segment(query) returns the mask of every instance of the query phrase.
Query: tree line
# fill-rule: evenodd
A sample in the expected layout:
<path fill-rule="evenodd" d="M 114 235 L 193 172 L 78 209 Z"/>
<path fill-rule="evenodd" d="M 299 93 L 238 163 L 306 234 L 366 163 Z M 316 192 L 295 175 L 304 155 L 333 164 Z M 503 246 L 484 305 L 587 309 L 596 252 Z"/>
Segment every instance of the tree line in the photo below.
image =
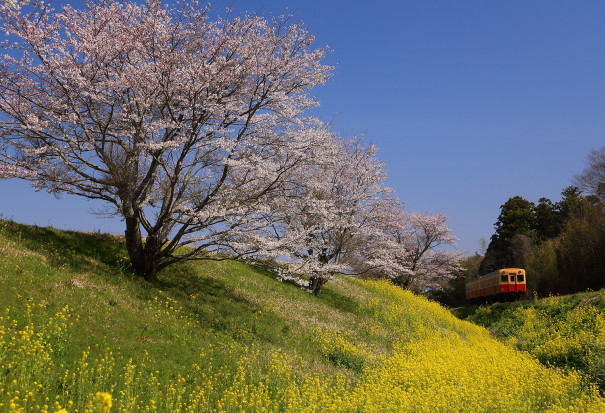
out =
<path fill-rule="evenodd" d="M 126 246 L 134 273 L 153 281 L 164 267 L 186 260 L 235 259 L 282 263 L 270 266 L 280 279 L 293 279 L 317 294 L 336 272 L 388 278 L 407 288 L 423 289 L 438 282 L 456 267 L 462 255 L 451 248 L 455 242 L 445 216 L 408 212 L 386 183 L 385 167 L 376 157 L 377 148 L 357 137 L 345 138 L 308 112 L 320 104 L 310 92 L 330 79 L 333 68 L 323 63 L 328 48 L 313 48 L 314 37 L 300 24 L 283 15 L 269 21 L 257 15 L 211 19 L 209 9 L 192 0 L 170 7 L 157 0 L 141 1 L 90 0 L 81 10 L 67 5 L 55 10 L 46 2 L 3 2 L 0 6 L 0 31 L 6 33 L 0 65 L 0 178 L 19 178 L 31 181 L 34 187 L 55 194 L 69 194 L 102 201 L 124 221 Z"/>

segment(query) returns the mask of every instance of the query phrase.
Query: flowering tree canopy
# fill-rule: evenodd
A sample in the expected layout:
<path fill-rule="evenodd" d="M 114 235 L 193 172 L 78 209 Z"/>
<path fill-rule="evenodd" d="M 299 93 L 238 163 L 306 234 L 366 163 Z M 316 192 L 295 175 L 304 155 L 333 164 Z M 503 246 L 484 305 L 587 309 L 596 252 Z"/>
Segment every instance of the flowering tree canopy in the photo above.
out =
<path fill-rule="evenodd" d="M 466 254 L 454 249 L 457 238 L 452 235 L 452 230 L 447 225 L 448 216 L 441 214 L 431 215 L 421 212 L 413 212 L 408 215 L 407 231 L 399 229 L 393 232 L 393 236 L 397 239 L 400 244 L 405 245 L 408 252 L 405 258 L 410 269 L 410 274 L 403 274 L 396 278 L 396 283 L 404 287 L 414 287 L 422 289 L 429 288 L 436 288 L 442 280 L 453 276 L 453 271 L 459 268 L 459 264 Z"/>
<path fill-rule="evenodd" d="M 447 216 L 443 214 L 430 215 L 426 213 L 406 211 L 400 202 L 382 203 L 374 215 L 373 223 L 374 229 L 370 237 L 360 241 L 361 245 L 351 259 L 352 265 L 360 271 L 366 271 L 374 276 L 390 278 L 394 283 L 404 288 L 422 291 L 426 289 L 439 287 L 440 282 L 452 276 L 465 254 L 454 249 L 457 238 L 452 235 L 452 231 L 447 225 Z"/>
<path fill-rule="evenodd" d="M 309 276 L 309 288 L 316 294 L 320 293 L 323 285 L 337 272 L 347 273 L 350 267 L 343 259 L 358 247 L 357 240 L 367 237 L 377 205 L 390 197 L 392 190 L 384 185 L 387 176 L 382 163 L 376 158 L 376 146 L 363 144 L 360 139 L 334 141 L 332 148 L 326 148 L 324 162 L 298 169 L 293 185 L 272 200 L 270 223 L 265 232 L 265 241 L 275 247 L 273 256 L 278 253 L 287 258 L 289 268 L 283 271 L 287 277 L 291 273 Z M 265 251 L 271 251 L 270 247 L 261 249 Z"/>
<path fill-rule="evenodd" d="M 0 63 L 0 177 L 17 177 L 31 181 L 36 188 L 55 193 L 67 193 L 107 202 L 124 219 L 127 248 L 135 272 L 153 280 L 158 270 L 178 260 L 208 258 L 211 249 L 227 249 L 237 256 L 253 250 L 243 235 L 265 226 L 263 213 L 272 193 L 282 191 L 290 176 L 299 167 L 313 163 L 317 154 L 332 144 L 332 135 L 316 120 L 305 115 L 305 111 L 318 103 L 308 94 L 311 88 L 328 80 L 332 69 L 321 63 L 327 49 L 312 49 L 313 38 L 300 24 L 290 24 L 286 17 L 269 21 L 256 16 L 211 21 L 196 2 L 186 2 L 177 8 L 162 6 L 159 0 L 149 0 L 142 5 L 131 1 L 92 0 L 81 11 L 66 5 L 57 12 L 42 2 L 22 7 L 4 1 L 0 7 L 0 29 L 7 34 Z"/>

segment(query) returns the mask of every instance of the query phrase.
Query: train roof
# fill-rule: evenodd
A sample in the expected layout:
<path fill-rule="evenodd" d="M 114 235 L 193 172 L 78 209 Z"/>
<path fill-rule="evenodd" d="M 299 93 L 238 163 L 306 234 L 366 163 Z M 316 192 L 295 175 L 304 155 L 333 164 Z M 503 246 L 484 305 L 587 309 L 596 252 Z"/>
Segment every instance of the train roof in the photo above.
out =
<path fill-rule="evenodd" d="M 498 274 L 502 272 L 503 271 L 525 271 L 524 269 L 520 268 L 504 268 L 497 270 L 483 275 L 473 279 L 472 279 L 466 282 L 470 282 L 481 279 L 482 278 L 496 274 Z"/>

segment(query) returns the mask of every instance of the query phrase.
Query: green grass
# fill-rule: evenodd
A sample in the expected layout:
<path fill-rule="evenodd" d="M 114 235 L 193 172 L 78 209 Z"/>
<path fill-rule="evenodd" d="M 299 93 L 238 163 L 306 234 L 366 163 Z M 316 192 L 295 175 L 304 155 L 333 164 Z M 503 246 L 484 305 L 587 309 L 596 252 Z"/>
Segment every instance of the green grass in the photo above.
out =
<path fill-rule="evenodd" d="M 601 411 L 605 403 L 588 383 L 573 372 L 565 375 L 543 367 L 532 358 L 491 338 L 486 330 L 456 319 L 445 309 L 384 282 L 368 282 L 344 277 L 328 283 L 318 298 L 289 283 L 278 282 L 261 269 L 234 261 L 185 263 L 167 268 L 156 282 L 147 282 L 130 273 L 123 239 L 112 235 L 70 232 L 0 221 L 0 411 L 83 412 L 196 411 L 315 411 L 354 412 L 377 411 Z"/>
<path fill-rule="evenodd" d="M 283 350 L 316 369 L 332 372 L 343 370 L 349 376 L 360 373 L 359 364 L 348 365 L 328 354 L 318 354 L 313 325 L 331 324 L 333 315 L 340 313 L 356 312 L 355 301 L 334 289 L 326 289 L 325 294 L 318 299 L 291 285 L 278 282 L 256 268 L 234 261 L 187 263 L 173 266 L 162 273 L 157 282 L 147 282 L 134 276 L 128 269 L 125 246 L 120 237 L 106 234 L 70 232 L 24 225 L 0 220 L 0 309 L 11 308 L 10 315 L 21 326 L 31 321 L 36 325 L 43 325 L 66 305 L 70 308 L 71 334 L 58 355 L 62 365 L 77 365 L 85 351 L 90 351 L 90 358 L 101 358 L 109 347 L 113 353 L 117 365 L 124 367 L 130 358 L 141 361 L 149 356 L 162 379 L 170 380 L 184 366 L 198 365 L 213 369 L 217 366 L 235 375 L 238 360 L 254 348 L 262 348 L 269 352 Z M 353 318 L 340 320 L 348 323 L 348 328 L 355 329 L 357 321 Z M 306 308 L 313 320 L 298 314 L 301 306 Z M 27 305 L 38 304 L 33 314 L 27 314 Z"/>

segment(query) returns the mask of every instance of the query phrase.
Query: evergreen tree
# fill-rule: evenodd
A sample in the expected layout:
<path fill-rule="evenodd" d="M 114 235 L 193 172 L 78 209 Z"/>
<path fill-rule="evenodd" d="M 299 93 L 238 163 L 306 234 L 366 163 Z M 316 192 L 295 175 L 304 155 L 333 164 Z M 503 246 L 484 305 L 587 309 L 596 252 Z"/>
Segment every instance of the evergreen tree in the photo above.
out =
<path fill-rule="evenodd" d="M 578 187 L 570 186 L 565 188 L 562 192 L 563 197 L 561 201 L 556 204 L 556 207 L 563 220 L 566 221 L 574 215 L 580 213 L 583 203 L 583 198 Z"/>
<path fill-rule="evenodd" d="M 552 201 L 544 197 L 539 199 L 539 201 L 535 208 L 535 226 L 534 228 L 537 242 L 541 242 L 548 239 L 551 239 L 559 235 L 563 221 L 561 213 L 559 212 L 558 205 L 552 203 Z"/>
<path fill-rule="evenodd" d="M 520 196 L 514 196 L 505 202 L 501 207 L 501 212 L 496 223 L 494 225 L 496 232 L 492 237 L 485 256 L 480 268 L 482 274 L 513 265 L 515 254 L 512 241 L 515 235 L 521 235 L 526 237 L 532 242 L 535 238 L 535 204 L 526 200 Z"/>

